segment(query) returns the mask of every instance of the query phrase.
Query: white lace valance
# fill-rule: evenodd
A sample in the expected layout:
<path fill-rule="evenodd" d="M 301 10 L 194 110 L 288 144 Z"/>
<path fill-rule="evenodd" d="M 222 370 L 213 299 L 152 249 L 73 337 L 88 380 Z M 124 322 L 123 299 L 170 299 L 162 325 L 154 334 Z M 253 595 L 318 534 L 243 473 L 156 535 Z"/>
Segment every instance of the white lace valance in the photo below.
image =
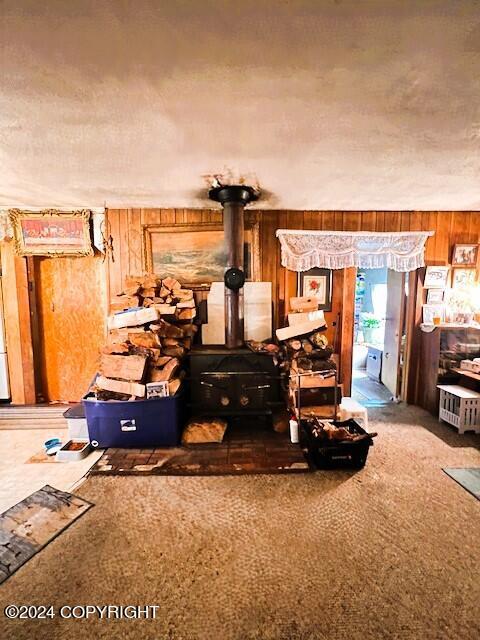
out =
<path fill-rule="evenodd" d="M 424 266 L 425 243 L 428 237 L 433 235 L 434 231 L 391 232 L 290 230 L 278 229 L 276 234 L 281 244 L 281 264 L 288 269 L 295 271 L 305 271 L 315 267 L 338 269 L 351 267 L 370 268 L 381 268 L 385 267 L 401 272 L 411 271 Z"/>

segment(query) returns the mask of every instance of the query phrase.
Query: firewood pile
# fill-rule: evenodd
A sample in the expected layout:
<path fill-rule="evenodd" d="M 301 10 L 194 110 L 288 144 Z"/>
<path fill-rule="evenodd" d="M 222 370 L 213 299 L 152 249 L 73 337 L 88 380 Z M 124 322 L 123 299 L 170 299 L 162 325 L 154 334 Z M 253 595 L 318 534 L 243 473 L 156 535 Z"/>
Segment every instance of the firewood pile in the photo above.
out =
<path fill-rule="evenodd" d="M 323 312 L 312 307 L 312 298 L 292 298 L 289 303 L 294 312 L 289 314 L 289 326 L 278 330 L 276 334 L 278 339 L 283 343 L 285 359 L 289 376 L 289 406 L 295 413 L 298 408 L 299 394 L 300 393 L 300 406 L 313 415 L 318 415 L 322 417 L 332 417 L 335 404 L 340 402 L 340 394 L 336 384 L 336 363 L 333 357 L 333 347 L 329 344 L 324 332 L 326 325 Z"/>
<path fill-rule="evenodd" d="M 182 362 L 190 349 L 197 327 L 192 321 L 197 316 L 193 290 L 183 288 L 175 278 L 161 279 L 153 275 L 143 277 L 127 276 L 123 291 L 112 300 L 110 306 L 112 314 L 108 319 L 108 331 L 107 342 L 101 351 L 100 367 L 92 389 L 97 400 L 118 400 L 141 399 L 158 396 L 175 395 L 179 390 L 185 374 L 182 368 Z"/>

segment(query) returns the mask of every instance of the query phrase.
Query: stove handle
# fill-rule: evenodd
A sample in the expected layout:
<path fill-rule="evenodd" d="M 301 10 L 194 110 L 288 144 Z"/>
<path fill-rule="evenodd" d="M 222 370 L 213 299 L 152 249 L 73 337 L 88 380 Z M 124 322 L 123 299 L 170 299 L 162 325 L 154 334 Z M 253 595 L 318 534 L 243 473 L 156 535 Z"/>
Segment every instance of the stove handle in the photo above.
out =
<path fill-rule="evenodd" d="M 215 384 L 214 386 L 213 384 L 202 381 L 200 381 L 200 384 L 206 386 L 213 388 L 215 388 Z"/>
<path fill-rule="evenodd" d="M 263 389 L 269 388 L 272 386 L 269 384 L 265 384 L 267 385 L 261 385 L 253 386 L 243 387 L 244 390 Z"/>

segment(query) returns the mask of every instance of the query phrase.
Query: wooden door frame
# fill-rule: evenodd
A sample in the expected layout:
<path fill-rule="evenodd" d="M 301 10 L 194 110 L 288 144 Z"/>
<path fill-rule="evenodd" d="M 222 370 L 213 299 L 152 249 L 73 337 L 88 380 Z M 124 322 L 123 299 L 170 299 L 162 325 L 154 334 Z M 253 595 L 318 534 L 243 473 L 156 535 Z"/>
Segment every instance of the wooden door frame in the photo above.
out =
<path fill-rule="evenodd" d="M 358 269 L 355 267 L 344 270 L 342 316 L 341 314 L 341 378 L 343 386 L 343 392 L 346 397 L 351 395 L 353 367 L 354 327 L 356 277 Z M 409 295 L 406 301 L 403 288 L 402 302 L 401 325 L 404 324 L 406 338 L 404 354 L 404 361 L 401 384 L 399 389 L 397 377 L 397 387 L 398 395 L 395 400 L 411 402 L 407 398 L 408 382 L 412 375 L 410 357 L 415 326 L 417 304 L 416 297 L 418 276 L 417 271 L 409 272 Z M 397 370 L 400 366 L 400 361 L 397 362 Z"/>
<path fill-rule="evenodd" d="M 29 280 L 27 259 L 15 254 L 12 242 L 3 242 L 0 249 L 3 298 L 3 308 L 10 389 L 11 403 L 23 405 L 36 403 L 36 385 L 34 367 L 31 314 L 29 291 Z"/>

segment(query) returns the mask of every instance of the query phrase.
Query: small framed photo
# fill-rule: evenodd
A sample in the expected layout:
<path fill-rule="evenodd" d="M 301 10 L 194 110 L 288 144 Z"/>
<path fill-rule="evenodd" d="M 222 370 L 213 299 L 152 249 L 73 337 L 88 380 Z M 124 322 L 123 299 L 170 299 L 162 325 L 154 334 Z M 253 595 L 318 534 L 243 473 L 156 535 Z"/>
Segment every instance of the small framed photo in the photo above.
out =
<path fill-rule="evenodd" d="M 437 318 L 439 322 L 444 322 L 445 318 L 445 307 L 442 305 L 435 304 L 437 305 L 424 304 L 422 307 L 422 316 L 423 324 L 427 324 L 431 325 L 435 324 L 435 318 Z"/>
<path fill-rule="evenodd" d="M 452 266 L 476 267 L 477 264 L 479 244 L 455 244 L 453 251 L 452 260 Z"/>
<path fill-rule="evenodd" d="M 427 305 L 442 304 L 444 301 L 444 290 L 440 289 L 429 289 L 427 293 Z"/>
<path fill-rule="evenodd" d="M 146 391 L 147 399 L 165 397 L 169 396 L 169 389 L 167 381 L 162 381 L 160 382 L 154 382 L 146 384 Z"/>
<path fill-rule="evenodd" d="M 426 271 L 424 283 L 424 288 L 431 289 L 429 288 L 445 289 L 448 282 L 449 266 L 427 266 Z"/>
<path fill-rule="evenodd" d="M 452 281 L 452 289 L 461 289 L 474 284 L 476 279 L 476 269 L 472 268 L 456 268 L 453 270 Z"/>
<path fill-rule="evenodd" d="M 332 270 L 321 268 L 314 268 L 300 273 L 299 284 L 299 290 L 298 295 L 302 297 L 315 297 L 318 301 L 318 310 L 331 311 L 332 283 Z"/>

